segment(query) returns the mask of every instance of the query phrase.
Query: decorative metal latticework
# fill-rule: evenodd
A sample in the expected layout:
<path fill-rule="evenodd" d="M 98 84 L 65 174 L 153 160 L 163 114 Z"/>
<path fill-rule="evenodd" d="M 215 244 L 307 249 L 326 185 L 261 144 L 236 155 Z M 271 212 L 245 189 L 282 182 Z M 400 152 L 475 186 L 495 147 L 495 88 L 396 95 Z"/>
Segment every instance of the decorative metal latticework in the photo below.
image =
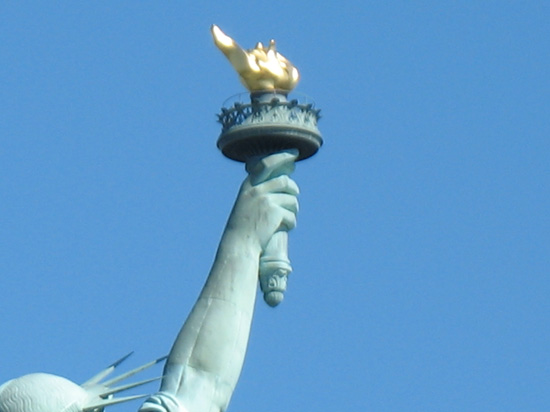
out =
<path fill-rule="evenodd" d="M 310 128 L 317 131 L 317 122 L 320 117 L 320 109 L 314 109 L 314 104 L 300 104 L 296 99 L 289 101 L 281 101 L 274 97 L 271 101 L 267 102 L 254 101 L 251 103 L 245 104 L 237 102 L 230 108 L 221 108 L 222 113 L 218 115 L 218 121 L 222 126 L 222 133 L 229 131 L 232 127 L 246 125 L 273 123 L 292 124 Z"/>
<path fill-rule="evenodd" d="M 218 141 L 218 146 L 226 156 L 234 160 L 245 161 L 252 156 L 257 156 L 293 148 L 299 149 L 299 160 L 309 157 L 316 153 L 322 143 L 322 138 L 316 124 L 320 117 L 320 109 L 315 109 L 313 103 L 301 103 L 296 99 L 288 101 L 284 95 L 270 93 L 266 93 L 257 98 L 253 94 L 250 103 L 235 102 L 230 108 L 223 107 L 217 119 L 222 126 L 222 131 Z"/>

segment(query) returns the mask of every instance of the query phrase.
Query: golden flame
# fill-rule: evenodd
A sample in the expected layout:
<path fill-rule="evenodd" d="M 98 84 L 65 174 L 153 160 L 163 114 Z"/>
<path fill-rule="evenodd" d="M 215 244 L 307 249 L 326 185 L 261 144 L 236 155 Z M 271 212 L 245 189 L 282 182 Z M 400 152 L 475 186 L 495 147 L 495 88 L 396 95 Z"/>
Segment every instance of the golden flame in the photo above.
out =
<path fill-rule="evenodd" d="M 249 91 L 276 90 L 290 91 L 295 87 L 299 79 L 299 73 L 296 67 L 282 55 L 276 51 L 275 41 L 271 39 L 269 46 L 265 47 L 262 43 L 257 43 L 255 48 L 247 50 L 242 49 L 232 38 L 228 36 L 217 26 L 213 25 L 211 28 L 213 38 L 216 45 L 228 59 L 239 75 L 241 81 Z"/>

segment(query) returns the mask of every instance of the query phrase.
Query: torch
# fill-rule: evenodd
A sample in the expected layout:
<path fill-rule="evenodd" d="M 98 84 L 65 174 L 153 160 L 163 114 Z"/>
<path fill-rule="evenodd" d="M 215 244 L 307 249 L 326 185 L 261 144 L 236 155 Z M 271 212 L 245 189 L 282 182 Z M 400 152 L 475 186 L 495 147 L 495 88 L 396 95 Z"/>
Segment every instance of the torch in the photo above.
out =
<path fill-rule="evenodd" d="M 266 47 L 259 42 L 254 49 L 244 50 L 231 38 L 214 25 L 211 29 L 215 44 L 225 55 L 238 73 L 242 82 L 250 92 L 248 100 L 239 95 L 228 104 L 224 104 L 218 117 L 222 130 L 216 145 L 226 157 L 246 164 L 246 171 L 250 174 L 253 185 L 281 175 L 290 175 L 294 170 L 295 162 L 311 157 L 318 151 L 323 142 L 321 135 L 317 127 L 320 112 L 309 99 L 302 95 L 290 99 L 289 94 L 299 80 L 298 70 L 283 56 L 276 51 L 274 39 Z M 259 274 L 260 286 L 267 304 L 273 307 L 277 305 L 283 300 L 286 289 L 288 276 L 292 270 L 288 256 L 288 232 L 283 228 L 272 236 L 260 257 Z M 269 165 L 270 160 L 269 155 L 281 152 L 287 153 L 283 161 L 274 168 Z M 267 176 L 265 170 L 274 170 Z"/>

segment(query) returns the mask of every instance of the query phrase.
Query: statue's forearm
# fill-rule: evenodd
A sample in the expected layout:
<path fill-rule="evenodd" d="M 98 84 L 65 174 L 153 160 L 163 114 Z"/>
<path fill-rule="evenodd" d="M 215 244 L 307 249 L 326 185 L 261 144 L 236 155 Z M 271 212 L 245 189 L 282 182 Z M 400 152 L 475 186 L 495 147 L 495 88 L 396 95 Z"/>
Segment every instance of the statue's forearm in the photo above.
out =
<path fill-rule="evenodd" d="M 298 187 L 287 175 L 277 175 L 276 169 L 295 159 L 295 155 L 290 153 L 279 153 L 244 181 L 230 216 L 210 273 L 196 303 L 178 335 L 167 360 L 160 392 L 148 399 L 141 408 L 141 412 L 220 412 L 226 409 L 242 369 L 252 320 L 258 281 L 260 258 L 273 234 L 282 228 L 289 230 L 295 227 Z"/>
<path fill-rule="evenodd" d="M 244 360 L 253 313 L 257 284 L 259 257 L 261 250 L 260 246 L 244 233 L 238 233 L 230 229 L 226 229 L 207 281 L 191 313 L 181 330 L 173 346 L 165 367 L 165 376 L 160 390 L 175 395 L 181 403 L 192 412 L 196 410 L 218 410 L 226 405 L 237 382 Z"/>

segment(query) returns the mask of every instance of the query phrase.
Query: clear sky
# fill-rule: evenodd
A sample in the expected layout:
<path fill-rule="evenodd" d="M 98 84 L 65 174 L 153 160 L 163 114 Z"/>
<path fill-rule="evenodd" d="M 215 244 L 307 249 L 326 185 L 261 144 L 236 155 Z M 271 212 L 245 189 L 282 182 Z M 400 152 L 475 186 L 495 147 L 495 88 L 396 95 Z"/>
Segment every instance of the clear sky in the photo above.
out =
<path fill-rule="evenodd" d="M 550 3 L 545 1 L 387 1 L 280 1 L 265 2 L 112 1 L 4 2 L 0 3 L 0 381 L 36 371 L 57 373 L 80 383 L 127 352 L 136 351 L 123 370 L 166 354 L 203 283 L 244 172 L 242 165 L 224 158 L 215 147 L 220 129 L 215 117 L 226 98 L 244 91 L 230 65 L 212 43 L 208 27 L 215 22 L 247 48 L 275 37 L 280 50 L 301 69 L 302 79 L 296 90 L 312 97 L 323 114 L 319 125 L 326 143 L 315 157 L 298 164 L 294 176 L 301 188 L 298 226 L 290 235 L 290 254 L 294 268 L 285 301 L 275 310 L 258 301 L 247 360 L 229 411 L 550 411 Z M 112 412 L 137 410 L 138 403 L 111 408 Z"/>

